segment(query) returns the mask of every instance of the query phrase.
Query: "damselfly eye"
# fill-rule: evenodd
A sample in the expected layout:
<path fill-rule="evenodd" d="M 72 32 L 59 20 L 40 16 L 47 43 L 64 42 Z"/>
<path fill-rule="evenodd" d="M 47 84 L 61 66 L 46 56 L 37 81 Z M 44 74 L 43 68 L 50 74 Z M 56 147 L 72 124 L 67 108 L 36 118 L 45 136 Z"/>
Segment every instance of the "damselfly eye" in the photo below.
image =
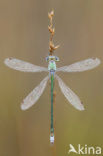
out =
<path fill-rule="evenodd" d="M 55 60 L 58 61 L 59 61 L 59 59 L 56 55 Z"/>
<path fill-rule="evenodd" d="M 49 57 L 46 57 L 46 61 L 50 60 L 49 59 Z"/>

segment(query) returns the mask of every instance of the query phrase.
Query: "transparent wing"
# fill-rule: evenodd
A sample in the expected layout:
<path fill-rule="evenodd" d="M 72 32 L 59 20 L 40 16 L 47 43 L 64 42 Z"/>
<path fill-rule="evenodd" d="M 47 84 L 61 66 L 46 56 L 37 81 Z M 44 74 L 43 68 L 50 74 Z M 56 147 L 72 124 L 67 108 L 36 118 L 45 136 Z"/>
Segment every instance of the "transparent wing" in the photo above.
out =
<path fill-rule="evenodd" d="M 38 86 L 24 99 L 21 105 L 21 109 L 24 110 L 28 109 L 29 108 L 34 104 L 35 104 L 42 94 L 47 84 L 47 83 L 49 76 L 45 77 L 47 78 L 44 78 Z"/>
<path fill-rule="evenodd" d="M 78 96 L 67 86 L 66 85 L 59 76 L 56 75 L 57 81 L 58 79 L 59 86 L 62 92 L 69 102 L 77 109 L 81 111 L 84 110 L 84 107 Z"/>
<path fill-rule="evenodd" d="M 13 58 L 9 58 L 5 59 L 4 63 L 9 67 L 13 69 L 25 72 L 37 72 L 48 71 L 47 68 L 42 67 L 31 64 L 27 62 L 23 61 Z"/>
<path fill-rule="evenodd" d="M 100 64 L 100 60 L 97 58 L 91 58 L 84 60 L 70 65 L 68 66 L 61 67 L 57 69 L 57 71 L 68 72 L 80 72 L 92 69 L 96 67 Z"/>

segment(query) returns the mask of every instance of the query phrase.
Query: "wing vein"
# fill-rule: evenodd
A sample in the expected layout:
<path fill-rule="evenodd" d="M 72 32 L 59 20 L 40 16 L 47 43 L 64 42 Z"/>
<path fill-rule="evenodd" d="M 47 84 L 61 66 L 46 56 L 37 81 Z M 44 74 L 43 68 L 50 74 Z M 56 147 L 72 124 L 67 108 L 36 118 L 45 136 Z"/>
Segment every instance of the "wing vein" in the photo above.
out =
<path fill-rule="evenodd" d="M 29 94 L 23 101 L 21 105 L 21 109 L 24 110 L 28 109 L 29 108 L 38 101 L 38 100 L 43 93 L 45 88 L 46 88 L 47 82 L 49 78 L 49 76 L 48 76 L 44 78 L 39 85 L 35 88 L 34 89 L 30 94 L 29 92 Z"/>
<path fill-rule="evenodd" d="M 19 71 L 28 72 L 37 72 L 48 71 L 47 68 L 34 65 L 30 63 L 20 60 L 13 58 L 6 58 L 4 62 L 7 66 L 11 68 Z"/>
<path fill-rule="evenodd" d="M 58 79 L 59 86 L 61 90 L 61 91 L 69 102 L 77 109 L 81 111 L 84 110 L 84 107 L 81 101 L 77 95 L 67 86 L 66 85 L 59 76 L 56 75 L 57 81 Z"/>
<path fill-rule="evenodd" d="M 70 65 L 61 67 L 57 69 L 57 71 L 68 72 L 80 72 L 93 69 L 93 68 L 97 67 L 100 63 L 101 61 L 97 58 L 91 58 L 78 62 L 75 63 Z"/>

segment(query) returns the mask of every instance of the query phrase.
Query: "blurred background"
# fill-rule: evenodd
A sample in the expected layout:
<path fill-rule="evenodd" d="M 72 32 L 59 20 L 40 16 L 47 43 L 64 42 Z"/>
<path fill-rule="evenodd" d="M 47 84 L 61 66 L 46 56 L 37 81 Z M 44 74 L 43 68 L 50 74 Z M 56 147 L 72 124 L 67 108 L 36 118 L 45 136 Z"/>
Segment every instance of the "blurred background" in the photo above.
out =
<path fill-rule="evenodd" d="M 27 111 L 22 111 L 20 108 L 20 103 L 40 82 L 47 74 L 45 73 L 25 73 L 13 70 L 4 65 L 4 59 L 8 57 L 13 57 L 41 66 L 48 67 L 45 58 L 48 54 L 49 37 L 48 26 L 49 22 L 48 17 L 48 13 L 53 8 L 55 12 L 54 20 L 54 24 L 56 31 L 55 37 L 54 38 L 55 44 L 60 44 L 60 48 L 55 53 L 60 59 L 57 65 L 58 67 L 76 62 L 91 57 L 98 57 L 103 61 L 103 0 L 70 0 L 66 1 L 60 0 L 49 0 L 45 1 L 39 0 L 0 0 L 0 156 L 68 156 L 69 144 L 73 144 L 76 149 L 78 144 L 92 146 L 103 146 L 103 134 L 102 136 L 103 128 L 103 64 L 102 64 L 93 70 L 80 73 L 63 73 L 59 75 L 70 88 L 78 95 L 85 105 L 85 111 L 81 112 L 72 107 L 64 97 L 59 89 L 57 81 L 55 83 L 56 98 L 54 108 L 55 145 L 51 147 L 49 142 L 50 130 L 50 88 L 49 83 L 44 93 L 36 104 Z"/>

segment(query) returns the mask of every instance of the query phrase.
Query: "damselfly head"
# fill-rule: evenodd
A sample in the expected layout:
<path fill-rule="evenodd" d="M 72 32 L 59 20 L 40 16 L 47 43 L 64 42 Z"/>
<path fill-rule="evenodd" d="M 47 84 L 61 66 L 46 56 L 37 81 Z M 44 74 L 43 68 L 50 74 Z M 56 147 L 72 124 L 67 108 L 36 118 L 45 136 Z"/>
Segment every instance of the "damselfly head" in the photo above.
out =
<path fill-rule="evenodd" d="M 51 55 L 53 56 L 49 55 L 50 56 L 46 57 L 46 61 L 48 62 L 53 60 L 54 61 L 59 61 L 59 57 L 55 56 Z"/>

